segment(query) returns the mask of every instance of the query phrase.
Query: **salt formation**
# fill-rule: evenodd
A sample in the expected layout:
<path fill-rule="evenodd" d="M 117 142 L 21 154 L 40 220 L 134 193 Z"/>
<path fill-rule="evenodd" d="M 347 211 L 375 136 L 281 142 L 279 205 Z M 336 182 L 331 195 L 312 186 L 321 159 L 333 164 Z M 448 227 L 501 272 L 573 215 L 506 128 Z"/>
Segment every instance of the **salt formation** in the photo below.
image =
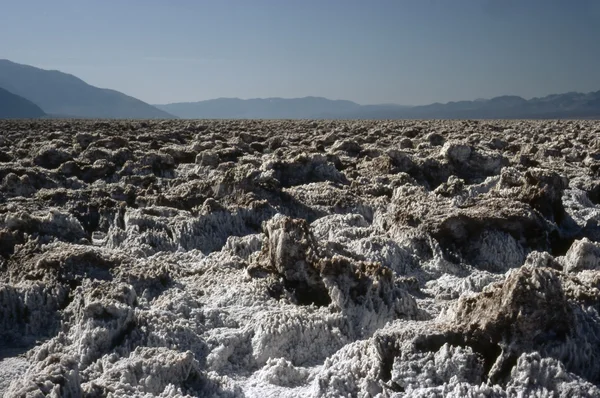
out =
<path fill-rule="evenodd" d="M 2 121 L 0 145 L 0 393 L 7 397 L 76 396 L 152 397 L 600 397 L 600 127 L 592 121 L 405 121 L 401 122 L 335 121 L 45 121 Z"/>

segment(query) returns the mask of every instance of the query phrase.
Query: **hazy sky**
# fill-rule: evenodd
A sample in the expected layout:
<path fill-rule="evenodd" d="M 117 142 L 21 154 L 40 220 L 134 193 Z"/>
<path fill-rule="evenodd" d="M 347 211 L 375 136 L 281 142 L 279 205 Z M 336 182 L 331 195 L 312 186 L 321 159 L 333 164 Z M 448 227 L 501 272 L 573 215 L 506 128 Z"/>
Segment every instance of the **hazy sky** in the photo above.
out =
<path fill-rule="evenodd" d="M 600 91 L 600 0 L 223 0 L 0 0 L 0 57 L 48 69 L 56 69 L 73 74 L 94 85 L 118 90 L 151 103 L 193 101 L 221 97 L 297 97 L 310 95 L 353 100 L 362 104 L 381 103 L 419 104 L 511 94 L 530 97 L 570 91 Z"/>

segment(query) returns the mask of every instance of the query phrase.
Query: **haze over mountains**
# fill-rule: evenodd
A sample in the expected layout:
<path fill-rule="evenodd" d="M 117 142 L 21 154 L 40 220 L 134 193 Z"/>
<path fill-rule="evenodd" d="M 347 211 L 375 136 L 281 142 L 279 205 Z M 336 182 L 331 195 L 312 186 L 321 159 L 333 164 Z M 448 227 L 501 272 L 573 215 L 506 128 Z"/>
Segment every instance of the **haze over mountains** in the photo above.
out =
<path fill-rule="evenodd" d="M 319 97 L 307 97 L 290 99 L 278 98 L 260 98 L 244 100 L 237 98 L 221 98 L 196 102 L 154 105 L 158 108 L 182 118 L 214 118 L 237 119 L 256 118 L 273 119 L 297 119 L 325 117 L 341 113 L 350 113 L 359 109 L 360 105 L 350 101 L 338 100 L 330 100 Z"/>
<path fill-rule="evenodd" d="M 181 118 L 204 118 L 243 119 L 327 119 L 354 118 L 360 113 L 372 108 L 391 111 L 407 108 L 399 105 L 382 105 L 370 106 L 360 105 L 351 101 L 343 100 L 332 100 L 320 97 L 286 98 L 260 98 L 243 100 L 238 98 L 222 98 L 197 102 L 160 105 L 155 105 L 156 107 Z"/>
<path fill-rule="evenodd" d="M 502 96 L 484 100 L 450 102 L 445 104 L 438 103 L 422 106 L 404 106 L 392 104 L 362 105 L 347 100 L 330 100 L 322 97 L 249 99 L 223 98 L 193 102 L 152 105 L 114 90 L 95 87 L 72 75 L 58 71 L 46 70 L 5 60 L 0 60 L 0 112 L 0 118 L 25 118 L 44 117 L 128 119 L 158 119 L 165 118 L 210 119 L 466 119 L 533 119 L 556 118 L 579 118 L 600 119 L 600 91 L 585 93 L 571 92 L 527 100 L 517 96 Z"/>

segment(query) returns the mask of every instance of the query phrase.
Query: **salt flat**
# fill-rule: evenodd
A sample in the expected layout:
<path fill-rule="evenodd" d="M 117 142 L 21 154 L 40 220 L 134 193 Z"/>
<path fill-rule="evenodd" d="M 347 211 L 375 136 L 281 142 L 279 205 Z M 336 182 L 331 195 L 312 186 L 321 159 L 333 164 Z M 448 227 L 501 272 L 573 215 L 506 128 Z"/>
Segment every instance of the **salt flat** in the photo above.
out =
<path fill-rule="evenodd" d="M 591 121 L 121 121 L 49 120 L 0 122 L 0 393 L 7 397 L 71 396 L 328 397 L 600 397 L 600 123 Z"/>

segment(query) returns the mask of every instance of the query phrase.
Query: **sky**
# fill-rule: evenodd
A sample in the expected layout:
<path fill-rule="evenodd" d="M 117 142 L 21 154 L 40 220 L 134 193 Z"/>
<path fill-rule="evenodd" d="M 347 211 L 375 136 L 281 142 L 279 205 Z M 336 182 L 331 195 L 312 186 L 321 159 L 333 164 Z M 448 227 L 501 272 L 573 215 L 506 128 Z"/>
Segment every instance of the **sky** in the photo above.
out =
<path fill-rule="evenodd" d="M 600 91 L 600 1 L 596 0 L 51 0 L 0 0 L 0 57 L 16 62 L 70 73 L 95 86 L 115 89 L 153 104 L 194 101 L 223 97 L 249 98 L 322 96 L 332 99 L 347 99 L 363 104 L 393 103 L 411 105 L 485 98 L 511 94 L 527 98 L 571 91 Z"/>

